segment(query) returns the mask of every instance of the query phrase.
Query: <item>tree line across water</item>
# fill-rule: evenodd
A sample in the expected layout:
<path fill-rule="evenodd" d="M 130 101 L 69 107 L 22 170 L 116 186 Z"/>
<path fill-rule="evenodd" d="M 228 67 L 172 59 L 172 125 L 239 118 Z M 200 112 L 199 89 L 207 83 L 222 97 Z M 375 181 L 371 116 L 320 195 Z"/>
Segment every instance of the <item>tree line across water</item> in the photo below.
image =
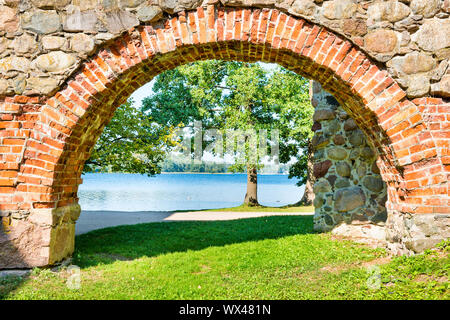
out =
<path fill-rule="evenodd" d="M 206 150 L 216 156 L 220 156 L 220 150 L 226 149 L 224 136 L 231 130 L 262 132 L 266 134 L 257 136 L 259 148 L 265 148 L 265 154 L 273 154 L 284 170 L 288 168 L 289 176 L 299 179 L 298 185 L 306 184 L 306 190 L 311 189 L 311 154 L 310 149 L 312 134 L 311 130 L 313 109 L 309 96 L 309 80 L 281 67 L 267 68 L 259 63 L 230 62 L 215 60 L 210 60 L 187 64 L 165 72 L 156 77 L 151 95 L 143 99 L 141 108 L 134 107 L 131 100 L 118 108 L 112 120 L 105 128 L 85 166 L 85 171 L 106 171 L 136 173 L 154 175 L 163 172 L 247 172 L 247 191 L 243 202 L 248 205 L 258 205 L 257 190 L 257 174 L 268 170 L 267 157 L 251 148 L 255 142 L 249 135 L 233 142 L 233 147 L 240 150 L 235 152 L 232 163 L 219 163 L 188 161 L 172 161 L 171 156 L 174 150 L 180 150 L 180 146 L 189 147 L 195 143 L 195 135 L 200 133 L 203 137 L 201 150 Z M 199 159 L 198 147 L 188 148 L 188 157 Z M 312 192 L 306 192 L 302 202 L 310 205 Z M 207 131 L 214 129 L 218 135 L 209 136 Z M 213 143 L 221 148 L 206 148 Z M 180 130 L 188 134 L 180 138 Z M 193 124 L 201 122 L 200 130 Z M 274 144 L 273 136 L 277 136 L 277 145 Z"/>

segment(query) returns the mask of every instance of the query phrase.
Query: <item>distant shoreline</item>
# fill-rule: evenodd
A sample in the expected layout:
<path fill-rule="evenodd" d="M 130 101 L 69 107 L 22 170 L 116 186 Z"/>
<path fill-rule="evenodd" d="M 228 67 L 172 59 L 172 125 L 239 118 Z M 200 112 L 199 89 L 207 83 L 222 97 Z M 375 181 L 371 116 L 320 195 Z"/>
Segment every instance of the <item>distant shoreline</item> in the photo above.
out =
<path fill-rule="evenodd" d="M 236 175 L 234 174 L 246 175 L 246 173 L 228 173 L 230 172 L 223 173 L 219 173 L 201 172 L 162 172 L 159 174 L 202 174 L 221 175 Z M 87 172 L 82 174 L 93 174 L 97 173 L 108 174 L 139 174 L 137 173 L 117 172 Z M 287 176 L 289 174 L 279 173 L 258 173 L 258 175 L 285 175 Z M 144 175 L 146 174 L 141 174 Z"/>

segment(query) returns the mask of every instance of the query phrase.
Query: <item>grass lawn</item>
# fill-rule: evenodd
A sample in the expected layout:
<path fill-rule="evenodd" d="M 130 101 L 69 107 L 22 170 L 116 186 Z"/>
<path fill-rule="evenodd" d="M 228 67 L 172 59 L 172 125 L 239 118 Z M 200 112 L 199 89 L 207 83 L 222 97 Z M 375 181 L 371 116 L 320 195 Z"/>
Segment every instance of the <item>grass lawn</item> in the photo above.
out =
<path fill-rule="evenodd" d="M 47 269 L 36 269 L 25 279 L 14 277 L 0 279 L 0 298 L 5 299 L 450 299 L 448 279 L 450 264 L 448 253 L 450 246 L 448 242 L 441 245 L 440 249 L 415 256 L 386 259 L 386 253 L 380 249 L 375 250 L 351 242 L 333 240 L 329 234 L 313 234 L 312 216 L 278 216 L 231 221 L 151 223 L 102 229 L 78 236 L 76 240 L 76 250 L 73 263 L 81 267 L 81 289 L 72 291 L 65 285 L 69 274 L 63 267 L 57 273 Z"/>

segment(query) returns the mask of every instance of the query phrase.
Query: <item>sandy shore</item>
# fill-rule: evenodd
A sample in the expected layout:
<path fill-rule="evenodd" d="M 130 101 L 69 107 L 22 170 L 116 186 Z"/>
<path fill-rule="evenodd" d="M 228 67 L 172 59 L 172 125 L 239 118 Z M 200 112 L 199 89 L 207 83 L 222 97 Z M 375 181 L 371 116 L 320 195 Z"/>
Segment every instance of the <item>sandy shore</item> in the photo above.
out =
<path fill-rule="evenodd" d="M 215 221 L 232 220 L 246 218 L 270 216 L 297 215 L 312 215 L 313 212 L 240 212 L 225 212 L 216 211 L 212 212 L 204 211 L 180 212 L 169 212 L 147 211 L 134 212 L 112 211 L 82 211 L 81 215 L 76 224 L 76 234 L 82 234 L 93 230 L 122 225 L 129 225 L 142 223 L 157 222 L 190 221 Z"/>

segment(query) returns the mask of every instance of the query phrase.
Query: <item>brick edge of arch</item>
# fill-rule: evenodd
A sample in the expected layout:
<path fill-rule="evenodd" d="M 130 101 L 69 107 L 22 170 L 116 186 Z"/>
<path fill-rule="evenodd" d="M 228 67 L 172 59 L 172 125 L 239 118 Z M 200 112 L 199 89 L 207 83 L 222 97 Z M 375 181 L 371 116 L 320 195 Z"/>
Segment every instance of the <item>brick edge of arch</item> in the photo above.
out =
<path fill-rule="evenodd" d="M 378 165 L 388 188 L 388 200 L 386 206 L 390 215 L 432 214 L 447 213 L 449 203 L 448 176 L 449 160 L 448 135 L 433 129 L 433 123 L 440 123 L 439 114 L 449 112 L 450 106 L 440 99 L 428 98 L 408 100 L 405 93 L 383 68 L 375 63 L 357 46 L 326 28 L 274 9 L 228 8 L 210 5 L 191 11 L 181 12 L 175 16 L 153 25 L 140 25 L 102 47 L 70 77 L 60 91 L 50 97 L 9 97 L 0 103 L 2 110 L 6 110 L 8 125 L 4 126 L 14 137 L 2 136 L 2 142 L 14 155 L 1 168 L 0 175 L 0 209 L 4 212 L 31 212 L 30 217 L 34 224 L 46 228 L 46 236 L 29 246 L 43 249 L 43 254 L 30 258 L 28 264 L 43 265 L 55 262 L 70 254 L 73 249 L 73 231 L 71 225 L 57 230 L 53 227 L 65 221 L 74 224 L 79 214 L 76 195 L 83 166 L 104 126 L 113 115 L 115 108 L 125 101 L 132 92 L 163 71 L 197 60 L 213 59 L 274 62 L 318 82 L 337 99 L 364 132 L 379 155 Z M 19 131 L 16 125 L 15 116 L 19 121 Z"/>

